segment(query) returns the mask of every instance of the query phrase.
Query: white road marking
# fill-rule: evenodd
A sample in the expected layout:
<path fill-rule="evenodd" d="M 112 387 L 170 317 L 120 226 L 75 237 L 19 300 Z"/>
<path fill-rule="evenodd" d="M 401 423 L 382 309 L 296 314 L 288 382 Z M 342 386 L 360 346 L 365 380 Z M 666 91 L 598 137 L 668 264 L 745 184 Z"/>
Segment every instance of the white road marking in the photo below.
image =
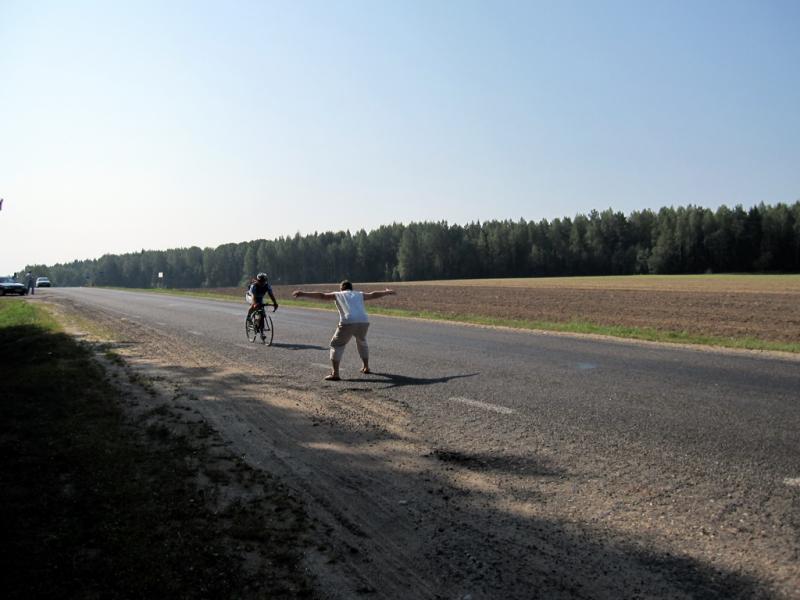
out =
<path fill-rule="evenodd" d="M 464 397 L 452 397 L 448 400 L 459 402 L 471 406 L 503 414 L 511 414 L 515 411 L 509 408 Z"/>
<path fill-rule="evenodd" d="M 580 370 L 592 370 L 597 368 L 597 364 L 591 363 L 582 362 L 577 364 L 577 368 Z"/>
<path fill-rule="evenodd" d="M 204 334 L 200 332 L 192 330 L 187 330 L 188 333 L 197 336 L 203 336 Z"/>
<path fill-rule="evenodd" d="M 316 450 L 321 450 L 327 452 L 334 452 L 340 454 L 347 454 L 354 455 L 360 453 L 360 451 L 356 449 L 351 445 L 320 442 L 309 442 L 302 445 L 308 448 Z"/>
<path fill-rule="evenodd" d="M 783 481 L 784 484 L 790 486 L 795 487 L 799 487 L 800 489 L 800 477 L 796 477 L 794 478 L 785 478 Z"/>

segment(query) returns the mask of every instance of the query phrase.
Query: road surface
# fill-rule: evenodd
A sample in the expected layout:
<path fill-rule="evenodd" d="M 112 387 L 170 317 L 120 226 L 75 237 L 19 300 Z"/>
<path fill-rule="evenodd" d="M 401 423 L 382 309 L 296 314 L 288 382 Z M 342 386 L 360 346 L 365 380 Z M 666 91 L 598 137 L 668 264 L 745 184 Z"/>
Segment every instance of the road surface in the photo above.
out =
<path fill-rule="evenodd" d="M 275 314 L 275 342 L 272 348 L 246 342 L 243 323 L 246 304 L 97 289 L 55 289 L 36 296 L 76 306 L 99 322 L 118 324 L 140 362 L 162 377 L 174 378 L 190 401 L 254 465 L 277 474 L 300 494 L 322 526 L 318 545 L 307 557 L 326 598 L 799 598 L 800 590 L 800 361 L 790 358 L 538 333 L 372 316 L 369 337 L 373 375 L 361 376 L 354 342 L 346 349 L 341 383 L 322 382 L 329 367 L 327 345 L 336 323 L 335 312 L 283 307 Z"/>

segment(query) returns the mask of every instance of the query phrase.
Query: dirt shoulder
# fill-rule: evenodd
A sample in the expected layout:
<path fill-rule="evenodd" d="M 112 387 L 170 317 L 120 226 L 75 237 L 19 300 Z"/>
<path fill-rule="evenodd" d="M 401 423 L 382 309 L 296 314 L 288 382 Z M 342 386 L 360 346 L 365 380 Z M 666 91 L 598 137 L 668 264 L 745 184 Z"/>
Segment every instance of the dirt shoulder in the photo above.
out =
<path fill-rule="evenodd" d="M 25 303 L 22 309 L 34 316 L 24 325 L 0 328 L 0 373 L 4 382 L 2 451 L 4 544 L 2 553 L 7 575 L 3 590 L 8 598 L 56 597 L 313 598 L 313 583 L 301 564 L 311 522 L 291 491 L 266 472 L 250 467 L 210 425 L 201 413 L 178 401 L 181 393 L 165 381 L 154 379 L 131 366 L 122 356 L 131 340 L 109 335 L 111 324 L 63 306 L 46 305 L 39 301 Z M 39 327 L 34 306 L 52 310 L 70 333 Z M 3 299 L 0 310 L 12 307 Z"/>

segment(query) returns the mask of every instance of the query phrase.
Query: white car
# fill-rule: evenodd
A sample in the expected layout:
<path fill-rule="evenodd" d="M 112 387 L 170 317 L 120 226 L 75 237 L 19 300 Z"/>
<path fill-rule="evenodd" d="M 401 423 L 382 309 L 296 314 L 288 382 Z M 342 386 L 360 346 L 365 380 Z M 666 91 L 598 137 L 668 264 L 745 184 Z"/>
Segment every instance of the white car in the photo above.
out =
<path fill-rule="evenodd" d="M 51 287 L 51 283 L 48 277 L 38 277 L 36 280 L 36 286 L 37 288 L 42 287 Z"/>

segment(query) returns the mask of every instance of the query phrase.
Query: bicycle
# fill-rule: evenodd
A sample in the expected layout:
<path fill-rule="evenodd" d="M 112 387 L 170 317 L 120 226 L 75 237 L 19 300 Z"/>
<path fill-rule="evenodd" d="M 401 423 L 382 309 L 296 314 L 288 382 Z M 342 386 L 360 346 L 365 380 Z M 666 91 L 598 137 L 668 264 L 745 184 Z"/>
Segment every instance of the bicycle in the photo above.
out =
<path fill-rule="evenodd" d="M 263 344 L 271 347 L 274 336 L 274 327 L 272 319 L 264 310 L 265 306 L 275 306 L 272 304 L 262 304 L 259 308 L 246 316 L 245 321 L 245 328 L 247 339 L 253 344 L 260 334 Z"/>

